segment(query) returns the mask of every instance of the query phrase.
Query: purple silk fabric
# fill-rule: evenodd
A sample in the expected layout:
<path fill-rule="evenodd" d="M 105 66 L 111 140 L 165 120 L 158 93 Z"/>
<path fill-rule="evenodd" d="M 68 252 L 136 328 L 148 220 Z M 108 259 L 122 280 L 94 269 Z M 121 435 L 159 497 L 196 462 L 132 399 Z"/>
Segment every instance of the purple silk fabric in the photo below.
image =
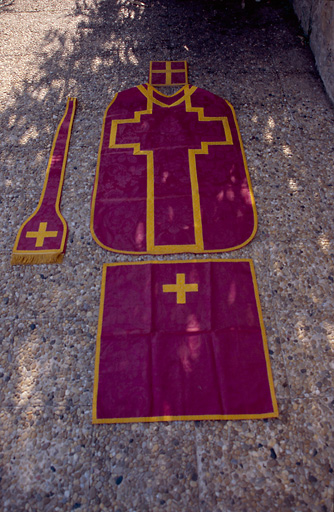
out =
<path fill-rule="evenodd" d="M 221 120 L 200 121 L 198 111 L 186 111 L 186 101 L 170 106 L 183 98 L 190 86 L 186 86 L 175 95 L 167 97 L 153 89 L 153 98 L 165 106 L 153 102 L 152 113 L 141 113 L 139 122 L 123 122 L 117 125 L 115 146 L 140 143 L 140 151 L 152 151 L 154 163 L 154 180 L 153 214 L 149 212 L 147 155 L 134 152 L 134 147 L 110 147 L 110 136 L 113 120 L 133 120 L 137 112 L 146 112 L 149 103 L 144 94 L 136 87 L 119 93 L 106 112 L 93 197 L 91 226 L 94 239 L 106 249 L 132 253 L 215 252 L 231 250 L 246 244 L 254 237 L 256 230 L 256 212 L 240 138 L 232 107 L 224 100 L 207 91 L 197 88 L 190 96 L 191 108 L 202 109 L 206 118 L 215 117 L 227 118 L 232 138 L 232 145 L 214 145 L 214 143 L 226 141 L 226 134 Z M 195 223 L 194 186 L 191 182 L 189 162 L 189 150 L 200 150 L 203 142 L 209 143 L 208 154 L 196 154 L 196 177 L 198 184 L 199 206 L 203 240 L 203 248 L 195 247 Z M 147 230 L 150 223 L 154 226 L 154 250 L 147 247 Z M 191 247 L 178 250 L 182 245 Z"/>
<path fill-rule="evenodd" d="M 152 61 L 151 64 L 150 80 L 150 84 L 155 85 L 177 85 L 184 84 L 188 83 L 187 74 L 187 61 L 170 61 L 170 76 L 168 81 L 167 74 L 167 69 L 168 63 L 165 61 Z"/>
<path fill-rule="evenodd" d="M 265 335 L 257 302 L 258 297 L 253 268 L 250 260 L 233 261 L 197 260 L 189 262 L 179 261 L 166 263 L 156 262 L 105 265 L 102 290 L 99 334 L 97 347 L 96 374 L 94 397 L 94 422 L 151 421 L 169 419 L 233 419 L 277 416 L 277 412 Z M 197 284 L 198 291 L 186 291 L 185 304 L 177 303 L 177 292 L 164 292 L 164 285 L 176 283 L 177 274 L 184 274 L 186 284 Z"/>
<path fill-rule="evenodd" d="M 67 225 L 59 210 L 60 201 L 65 169 L 68 148 L 76 105 L 76 98 L 69 98 L 67 102 L 66 112 L 61 122 L 58 127 L 53 143 L 43 190 L 39 204 L 32 216 L 23 224 L 20 231 L 20 235 L 15 244 L 15 250 L 20 251 L 26 251 L 32 254 L 41 251 L 58 251 L 64 248 L 65 242 L 64 238 L 67 234 Z M 45 237 L 41 247 L 36 247 L 36 238 L 31 237 L 27 237 L 27 233 L 38 231 L 40 223 L 47 223 L 47 231 L 57 232 L 57 236 L 53 237 Z"/>

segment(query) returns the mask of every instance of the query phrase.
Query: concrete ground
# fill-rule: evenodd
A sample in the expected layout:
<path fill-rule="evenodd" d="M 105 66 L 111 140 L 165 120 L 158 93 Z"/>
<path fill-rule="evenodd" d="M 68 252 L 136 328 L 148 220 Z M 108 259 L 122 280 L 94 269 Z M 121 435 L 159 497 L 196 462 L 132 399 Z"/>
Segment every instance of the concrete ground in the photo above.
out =
<path fill-rule="evenodd" d="M 334 112 L 315 68 L 313 58 L 287 2 L 270 0 L 262 2 L 222 0 L 14 0 L 9 7 L 0 2 L 1 216 L 1 351 L 0 355 L 1 399 L 0 470 L 2 511 L 108 511 L 235 512 L 261 511 L 332 512 L 334 487 L 334 419 L 333 208 Z M 149 60 L 189 60 L 190 82 L 228 99 L 234 105 L 243 139 L 259 216 L 259 230 L 254 240 L 245 248 L 219 257 L 254 258 L 280 414 L 274 420 L 185 422 L 121 425 L 91 425 L 91 413 L 95 351 L 102 263 L 135 258 L 105 252 L 92 240 L 89 228 L 90 205 L 103 113 L 115 92 L 147 81 Z M 77 96 L 78 107 L 71 141 L 62 200 L 62 212 L 70 228 L 66 255 L 61 265 L 10 266 L 11 251 L 19 227 L 38 204 L 54 132 L 64 112 L 67 96 Z"/>

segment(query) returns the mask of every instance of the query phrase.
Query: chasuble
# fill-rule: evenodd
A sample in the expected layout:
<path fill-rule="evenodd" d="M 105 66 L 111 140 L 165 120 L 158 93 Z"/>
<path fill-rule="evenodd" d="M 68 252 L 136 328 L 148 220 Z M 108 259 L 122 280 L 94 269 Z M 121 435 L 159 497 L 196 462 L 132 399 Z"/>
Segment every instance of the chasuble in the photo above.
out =
<path fill-rule="evenodd" d="M 91 233 L 96 242 L 105 249 L 122 253 L 144 254 L 201 253 L 230 251 L 242 247 L 251 241 L 255 235 L 257 227 L 256 209 L 240 133 L 233 107 L 225 100 L 205 90 L 186 84 L 173 95 L 164 95 L 150 84 L 144 84 L 118 93 L 108 107 L 104 116 L 91 209 Z"/>

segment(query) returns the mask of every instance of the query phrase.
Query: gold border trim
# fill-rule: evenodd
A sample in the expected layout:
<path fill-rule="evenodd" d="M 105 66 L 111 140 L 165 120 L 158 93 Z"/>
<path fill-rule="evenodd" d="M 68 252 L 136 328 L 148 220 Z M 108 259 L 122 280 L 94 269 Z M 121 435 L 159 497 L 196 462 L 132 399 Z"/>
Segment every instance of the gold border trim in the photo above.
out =
<path fill-rule="evenodd" d="M 19 264 L 34 263 L 33 259 L 36 255 L 36 263 L 58 263 L 62 261 L 61 256 L 63 253 L 67 236 L 67 224 L 63 216 L 60 211 L 60 203 L 65 174 L 68 153 L 73 124 L 77 105 L 77 98 L 73 97 L 68 97 L 65 112 L 57 128 L 53 141 L 41 195 L 37 206 L 33 213 L 24 221 L 19 230 L 14 244 L 11 262 L 12 265 Z M 30 250 L 16 250 L 23 230 L 25 226 L 38 212 L 42 205 L 48 183 L 51 164 L 55 147 L 61 127 L 67 115 L 69 107 L 71 102 L 73 102 L 72 112 L 69 126 L 67 136 L 61 173 L 58 186 L 58 190 L 55 205 L 57 213 L 63 225 L 63 234 L 60 249 L 56 250 L 40 250 L 36 251 Z M 46 257 L 42 258 L 44 254 Z"/>
<path fill-rule="evenodd" d="M 166 87 L 170 86 L 187 85 L 188 83 L 188 64 L 186 60 L 176 61 L 172 60 L 174 61 L 150 61 L 149 68 L 149 84 L 152 85 L 152 74 L 165 73 L 166 75 L 166 80 L 164 84 L 153 84 L 156 86 L 162 86 L 162 87 L 166 86 Z M 153 70 L 152 67 L 153 62 L 165 63 L 167 68 L 167 63 L 170 63 L 170 65 L 177 62 L 180 63 L 182 62 L 184 65 L 184 69 L 178 69 L 174 70 L 170 69 L 171 73 L 175 72 L 184 73 L 185 75 L 185 81 L 180 83 L 168 83 L 167 78 L 167 69 L 164 70 Z"/>
<path fill-rule="evenodd" d="M 150 422 L 188 420 L 241 420 L 256 419 L 277 418 L 279 414 L 275 391 L 273 378 L 270 361 L 268 345 L 263 318 L 254 265 L 253 260 L 248 258 L 232 259 L 216 259 L 210 258 L 204 259 L 160 261 L 152 260 L 136 262 L 129 262 L 109 263 L 103 265 L 98 326 L 96 345 L 93 396 L 92 419 L 92 424 L 123 423 Z M 101 338 L 105 296 L 107 268 L 118 266 L 151 265 L 177 264 L 178 263 L 186 264 L 197 263 L 209 263 L 221 263 L 228 262 L 236 263 L 240 262 L 249 263 L 252 279 L 262 337 L 268 379 L 273 409 L 272 412 L 257 414 L 225 415 L 173 416 L 142 417 L 105 419 L 97 418 L 97 399 L 99 375 L 99 369 L 101 346 Z"/>
<path fill-rule="evenodd" d="M 148 111 L 152 108 L 153 103 L 162 107 L 168 108 L 176 106 L 187 100 L 198 88 L 194 86 L 185 85 L 179 89 L 176 93 L 170 95 L 164 94 L 160 92 L 151 85 L 147 83 L 147 89 L 142 85 L 137 86 L 140 92 L 146 97 L 148 102 L 147 107 Z M 166 98 L 172 98 L 178 95 L 184 91 L 184 95 L 171 104 L 165 103 L 155 98 L 153 93 Z M 142 113 L 151 113 L 153 112 L 142 111 L 136 111 Z"/>
<path fill-rule="evenodd" d="M 112 100 L 109 104 L 105 111 L 103 118 L 102 128 L 99 147 L 98 154 L 97 164 L 94 183 L 91 206 L 90 224 L 90 228 L 91 234 L 94 240 L 98 245 L 107 250 L 114 252 L 120 252 L 112 249 L 100 242 L 95 233 L 94 228 L 94 219 L 96 199 L 97 191 L 98 187 L 99 173 L 100 169 L 101 155 L 104 137 L 106 119 L 109 109 L 118 97 L 118 93 L 116 93 Z"/>
<path fill-rule="evenodd" d="M 242 244 L 234 248 L 235 250 L 245 246 L 255 237 L 258 227 L 258 218 L 254 194 L 252 186 L 248 167 L 244 148 L 241 135 L 234 108 L 231 103 L 227 100 L 225 100 L 230 108 L 233 115 L 234 120 L 238 135 L 239 142 L 243 158 L 244 167 L 250 194 L 251 200 L 254 219 L 254 224 L 252 233 L 248 239 Z"/>
<path fill-rule="evenodd" d="M 111 248 L 99 241 L 94 231 L 94 216 L 100 166 L 102 147 L 104 136 L 106 116 L 110 107 L 117 98 L 116 94 L 104 113 L 102 129 L 92 201 L 90 227 L 93 238 L 97 244 L 106 250 L 117 253 L 142 255 L 147 254 L 155 255 L 170 254 L 179 254 L 185 252 L 197 254 L 224 253 L 240 249 L 252 241 L 256 234 L 258 226 L 258 219 L 254 195 L 239 127 L 233 106 L 225 99 L 232 113 L 237 132 L 248 186 L 251 200 L 253 215 L 253 229 L 251 234 L 245 241 L 238 245 L 222 249 L 205 249 L 204 245 L 200 206 L 200 199 L 196 167 L 196 154 L 208 154 L 210 145 L 233 145 L 231 130 L 226 116 L 205 116 L 203 107 L 191 107 L 191 96 L 198 88 L 194 86 L 185 85 L 172 95 L 168 95 L 161 93 L 150 84 L 146 84 L 147 89 L 142 85 L 137 86 L 138 90 L 147 98 L 147 110 L 135 111 L 132 119 L 112 120 L 109 143 L 109 147 L 118 148 L 133 149 L 133 154 L 147 155 L 147 192 L 146 221 L 146 251 L 131 251 Z M 140 143 L 124 144 L 115 144 L 118 124 L 133 123 L 139 123 L 142 114 L 152 114 L 153 103 L 168 108 L 182 103 L 184 100 L 186 104 L 186 111 L 197 113 L 199 121 L 222 121 L 227 141 L 219 142 L 202 142 L 201 149 L 195 149 L 189 150 L 189 166 L 192 194 L 194 222 L 195 244 L 173 245 L 155 245 L 154 240 L 154 161 L 153 150 L 140 150 Z M 171 98 L 181 93 L 184 90 L 184 95 L 171 104 L 166 104 L 153 97 L 154 92 L 160 96 Z"/>
<path fill-rule="evenodd" d="M 101 287 L 100 304 L 99 308 L 98 327 L 96 347 L 95 362 L 94 378 L 93 397 L 93 418 L 97 419 L 97 413 L 96 415 L 97 405 L 97 398 L 99 378 L 99 368 L 100 358 L 101 342 L 101 338 L 103 318 L 104 309 L 105 293 L 106 280 L 107 264 L 104 264 L 103 266 Z"/>
<path fill-rule="evenodd" d="M 267 373 L 269 383 L 270 391 L 273 407 L 273 413 L 277 418 L 278 414 L 278 407 L 275 393 L 273 377 L 271 367 L 269 353 L 267 338 L 264 323 L 259 293 L 253 260 L 249 259 L 249 263 L 252 277 L 253 286 L 257 307 L 262 336 L 263 344 L 263 348 L 265 356 Z"/>
<path fill-rule="evenodd" d="M 210 420 L 246 420 L 261 419 L 278 418 L 278 414 L 272 413 L 266 413 L 262 414 L 258 414 L 250 415 L 245 414 L 241 415 L 205 415 L 177 416 L 138 417 L 130 418 L 105 419 L 101 420 L 96 418 L 92 420 L 92 424 L 122 424 L 129 423 L 150 422 L 152 423 L 157 422 L 180 421 L 187 421 Z"/>

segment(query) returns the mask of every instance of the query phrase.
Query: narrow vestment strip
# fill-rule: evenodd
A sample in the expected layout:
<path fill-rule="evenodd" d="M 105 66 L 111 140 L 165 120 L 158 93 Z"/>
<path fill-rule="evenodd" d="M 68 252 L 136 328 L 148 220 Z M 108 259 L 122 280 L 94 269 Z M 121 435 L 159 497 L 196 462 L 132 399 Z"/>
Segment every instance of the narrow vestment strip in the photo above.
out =
<path fill-rule="evenodd" d="M 37 207 L 33 214 L 23 223 L 17 235 L 12 254 L 11 265 L 22 264 L 61 263 L 65 251 L 67 236 L 67 224 L 60 211 L 60 204 L 71 134 L 77 102 L 76 98 L 68 98 L 65 113 L 57 129 L 53 142 L 42 193 Z"/>
<path fill-rule="evenodd" d="M 198 260 L 152 261 L 108 264 L 104 265 L 97 341 L 93 407 L 93 423 L 117 423 L 183 420 L 214 420 L 274 418 L 278 413 L 266 337 L 253 264 L 251 260 L 211 260 Z"/>

